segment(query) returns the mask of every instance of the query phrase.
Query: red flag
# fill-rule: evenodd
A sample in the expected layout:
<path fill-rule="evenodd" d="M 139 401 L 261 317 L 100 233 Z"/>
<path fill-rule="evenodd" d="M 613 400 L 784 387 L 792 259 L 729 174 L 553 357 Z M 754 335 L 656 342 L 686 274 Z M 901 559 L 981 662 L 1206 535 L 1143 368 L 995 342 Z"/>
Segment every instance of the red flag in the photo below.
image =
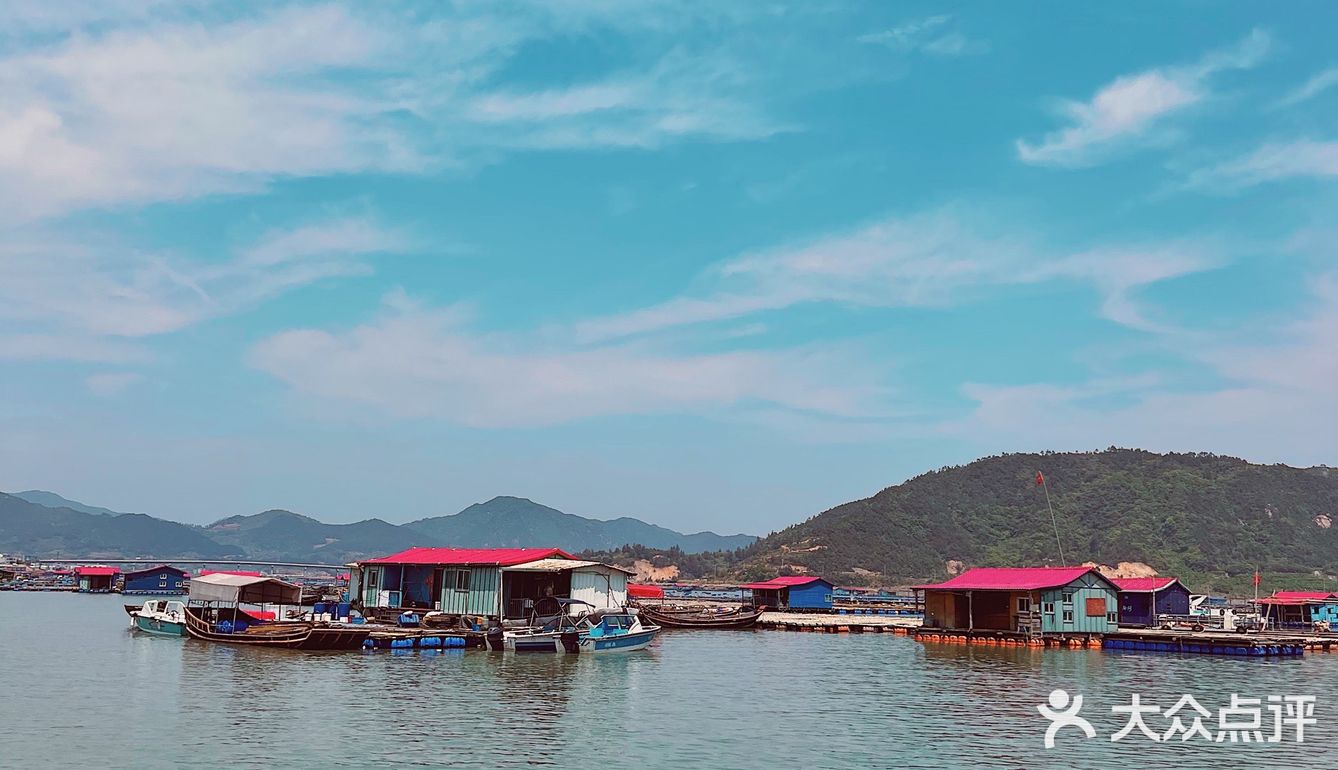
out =
<path fill-rule="evenodd" d="M 1044 485 L 1045 481 L 1043 474 L 1039 470 L 1036 474 L 1036 485 Z"/>
<path fill-rule="evenodd" d="M 1259 586 L 1261 581 L 1259 571 L 1255 571 L 1253 578 L 1253 586 Z"/>

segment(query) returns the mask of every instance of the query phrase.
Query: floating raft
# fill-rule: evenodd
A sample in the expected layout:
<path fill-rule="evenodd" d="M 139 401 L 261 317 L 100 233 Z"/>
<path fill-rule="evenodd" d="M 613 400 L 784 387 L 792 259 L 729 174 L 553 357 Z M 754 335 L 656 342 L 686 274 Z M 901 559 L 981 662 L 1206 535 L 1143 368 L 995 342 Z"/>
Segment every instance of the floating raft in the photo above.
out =
<path fill-rule="evenodd" d="M 1302 656 L 1314 641 L 1306 638 L 1285 638 L 1212 632 L 1183 632 L 1147 630 L 1143 631 L 1122 631 L 1105 635 L 1102 642 L 1103 649 L 1110 650 L 1251 657 Z"/>
<path fill-rule="evenodd" d="M 439 629 L 424 628 L 418 629 L 374 630 L 365 641 L 363 645 L 365 649 L 460 649 L 482 646 L 484 635 Z"/>

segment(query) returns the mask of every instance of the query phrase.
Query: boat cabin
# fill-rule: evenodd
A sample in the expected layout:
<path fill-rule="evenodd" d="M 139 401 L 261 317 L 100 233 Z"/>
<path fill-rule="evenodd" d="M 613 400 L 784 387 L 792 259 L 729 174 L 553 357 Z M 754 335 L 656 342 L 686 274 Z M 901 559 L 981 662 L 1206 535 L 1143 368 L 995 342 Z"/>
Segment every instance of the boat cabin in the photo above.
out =
<path fill-rule="evenodd" d="M 350 568 L 350 597 L 361 600 L 364 611 L 380 608 L 402 608 L 504 619 L 525 619 L 534 613 L 536 603 L 545 598 L 568 597 L 596 609 L 621 608 L 627 603 L 627 581 L 632 572 L 617 566 L 576 559 L 557 548 L 499 548 L 495 549 L 411 548 L 396 554 L 360 562 Z"/>
<path fill-rule="evenodd" d="M 779 611 L 793 610 L 808 611 L 831 611 L 833 604 L 834 584 L 822 578 L 814 576 L 780 576 L 767 581 L 742 585 L 741 588 L 752 590 L 753 605 Z"/>
<path fill-rule="evenodd" d="M 1115 631 L 1118 625 L 1118 590 L 1115 584 L 1094 569 L 1086 567 L 1034 567 L 1030 568 L 975 568 L 942 583 L 915 586 L 915 590 L 924 592 L 925 627 L 952 630 L 1009 632 L 1028 636 L 1102 634 Z"/>
<path fill-rule="evenodd" d="M 1159 625 L 1161 615 L 1190 616 L 1190 591 L 1175 577 L 1142 577 L 1137 578 L 1112 578 L 1118 589 L 1118 621 L 1120 625 L 1154 627 Z"/>

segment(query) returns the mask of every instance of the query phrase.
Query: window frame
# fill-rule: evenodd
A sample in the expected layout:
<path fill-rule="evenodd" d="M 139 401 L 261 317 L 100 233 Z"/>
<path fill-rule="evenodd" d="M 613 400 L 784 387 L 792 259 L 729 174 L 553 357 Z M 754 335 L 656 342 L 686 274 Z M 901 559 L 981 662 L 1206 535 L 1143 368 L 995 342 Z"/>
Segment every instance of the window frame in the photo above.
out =
<path fill-rule="evenodd" d="M 1074 624 L 1074 611 L 1071 609 L 1064 609 L 1062 615 L 1062 622 L 1066 624 Z"/>

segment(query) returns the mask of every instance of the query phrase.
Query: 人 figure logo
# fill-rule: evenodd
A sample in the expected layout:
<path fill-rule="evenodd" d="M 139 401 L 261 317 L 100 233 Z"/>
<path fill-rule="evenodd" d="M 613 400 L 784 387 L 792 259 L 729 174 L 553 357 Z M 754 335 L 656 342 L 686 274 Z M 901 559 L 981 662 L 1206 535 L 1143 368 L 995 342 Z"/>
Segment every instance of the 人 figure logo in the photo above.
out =
<path fill-rule="evenodd" d="M 1072 697 L 1064 689 L 1055 689 L 1048 696 L 1048 708 L 1045 704 L 1036 706 L 1040 714 L 1051 721 L 1044 735 L 1044 745 L 1046 749 L 1054 748 L 1056 734 L 1063 727 L 1074 727 L 1082 731 L 1088 739 L 1096 736 L 1096 730 L 1088 720 L 1078 715 L 1082 707 L 1084 697 L 1080 694 Z"/>

